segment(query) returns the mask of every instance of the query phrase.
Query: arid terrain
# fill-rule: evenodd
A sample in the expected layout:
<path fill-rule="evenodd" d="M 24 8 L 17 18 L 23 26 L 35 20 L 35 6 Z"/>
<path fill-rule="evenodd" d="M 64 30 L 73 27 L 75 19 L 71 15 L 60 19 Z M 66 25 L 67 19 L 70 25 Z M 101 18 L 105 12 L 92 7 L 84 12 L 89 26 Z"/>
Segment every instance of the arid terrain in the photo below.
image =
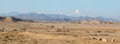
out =
<path fill-rule="evenodd" d="M 0 44 L 120 44 L 120 38 L 119 40 L 120 34 L 120 25 L 119 23 L 109 24 L 82 24 L 78 23 L 64 22 L 0 22 Z"/>
<path fill-rule="evenodd" d="M 120 0 L 0 0 L 0 44 L 120 44 Z"/>

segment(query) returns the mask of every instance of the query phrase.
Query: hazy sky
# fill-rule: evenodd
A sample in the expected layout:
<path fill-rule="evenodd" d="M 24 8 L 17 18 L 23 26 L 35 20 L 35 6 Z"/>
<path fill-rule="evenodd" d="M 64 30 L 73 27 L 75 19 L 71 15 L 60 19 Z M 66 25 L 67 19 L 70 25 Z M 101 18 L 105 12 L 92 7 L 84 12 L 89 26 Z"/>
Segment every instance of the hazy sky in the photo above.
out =
<path fill-rule="evenodd" d="M 51 13 L 66 14 L 68 15 L 79 16 L 77 15 L 82 16 L 100 16 L 107 17 L 111 17 L 116 16 L 114 17 L 120 16 L 120 0 L 0 0 L 0 13 L 15 12 L 30 12 L 45 13 Z"/>

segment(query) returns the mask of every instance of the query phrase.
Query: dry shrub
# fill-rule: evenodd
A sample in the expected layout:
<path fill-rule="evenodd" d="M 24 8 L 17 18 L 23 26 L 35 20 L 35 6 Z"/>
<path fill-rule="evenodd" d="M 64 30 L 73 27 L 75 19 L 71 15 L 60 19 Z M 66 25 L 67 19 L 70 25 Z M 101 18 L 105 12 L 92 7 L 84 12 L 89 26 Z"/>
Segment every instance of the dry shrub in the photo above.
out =
<path fill-rule="evenodd" d="M 24 28 L 20 30 L 25 30 L 23 31 L 27 30 Z"/>
<path fill-rule="evenodd" d="M 51 27 L 53 28 L 56 27 L 52 25 Z"/>
<path fill-rule="evenodd" d="M 1 28 L 0 31 L 0 32 L 4 32 L 5 30 L 5 28 Z"/>
<path fill-rule="evenodd" d="M 56 44 L 60 43 L 64 43 L 63 42 L 70 44 L 70 42 L 73 42 L 73 40 L 77 39 L 76 38 L 69 36 L 65 36 L 61 35 L 57 36 L 59 35 L 50 35 L 42 34 L 38 34 L 27 32 L 0 32 L 0 43 L 3 44 L 42 44 L 46 43 L 49 44 L 49 42 L 54 43 L 52 42 L 56 42 Z M 69 42 L 65 42 L 66 41 L 70 41 Z M 56 41 L 53 41 L 54 40 Z M 42 43 L 42 41 L 43 41 L 43 42 Z"/>
<path fill-rule="evenodd" d="M 97 33 L 102 33 L 102 31 L 97 31 Z"/>
<path fill-rule="evenodd" d="M 57 32 L 61 32 L 62 30 L 58 28 L 56 31 Z"/>
<path fill-rule="evenodd" d="M 35 44 L 36 43 L 35 39 L 34 39 L 27 35 L 21 33 L 15 32 L 3 32 L 1 33 L 0 34 L 0 43 L 3 44 Z"/>

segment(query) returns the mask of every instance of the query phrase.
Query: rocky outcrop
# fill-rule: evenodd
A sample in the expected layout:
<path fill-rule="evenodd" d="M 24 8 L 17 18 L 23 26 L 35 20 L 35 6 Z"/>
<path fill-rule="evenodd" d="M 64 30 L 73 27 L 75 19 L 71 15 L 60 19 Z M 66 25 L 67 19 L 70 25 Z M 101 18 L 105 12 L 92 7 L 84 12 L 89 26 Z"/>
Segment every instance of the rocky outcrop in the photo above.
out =
<path fill-rule="evenodd" d="M 90 22 L 86 20 L 83 20 L 79 22 L 82 24 L 88 24 Z"/>
<path fill-rule="evenodd" d="M 96 20 L 92 20 L 88 22 L 91 24 L 101 24 L 103 22 Z"/>
<path fill-rule="evenodd" d="M 14 21 L 13 17 L 7 17 L 3 20 L 6 22 L 14 22 Z"/>
<path fill-rule="evenodd" d="M 30 21 L 28 20 L 24 20 L 17 18 L 9 16 L 10 17 L 4 17 L 0 16 L 0 21 L 5 22 L 12 22 L 23 21 Z"/>
<path fill-rule="evenodd" d="M 107 22 L 96 20 L 88 20 L 90 21 L 86 20 L 83 20 L 79 22 L 82 24 L 113 24 L 113 22 Z"/>

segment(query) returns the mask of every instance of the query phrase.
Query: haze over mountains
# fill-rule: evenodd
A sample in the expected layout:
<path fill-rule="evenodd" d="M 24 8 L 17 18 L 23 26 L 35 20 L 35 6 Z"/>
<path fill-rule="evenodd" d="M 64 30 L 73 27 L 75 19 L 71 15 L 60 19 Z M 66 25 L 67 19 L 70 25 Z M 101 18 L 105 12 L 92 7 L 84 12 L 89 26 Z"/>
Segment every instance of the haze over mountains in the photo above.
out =
<path fill-rule="evenodd" d="M 48 14 L 40 13 L 42 14 L 34 13 L 21 13 L 11 12 L 13 13 L 4 14 L 0 14 L 4 16 L 5 15 L 10 15 L 16 18 L 19 18 L 25 20 L 30 20 L 39 22 L 43 21 L 44 23 L 44 21 L 53 22 L 60 22 L 73 21 L 75 22 L 83 20 L 95 20 L 106 21 L 115 22 L 119 20 L 115 20 L 111 18 L 95 17 L 83 16 L 79 16 L 77 17 L 64 15 L 58 14 Z"/>

